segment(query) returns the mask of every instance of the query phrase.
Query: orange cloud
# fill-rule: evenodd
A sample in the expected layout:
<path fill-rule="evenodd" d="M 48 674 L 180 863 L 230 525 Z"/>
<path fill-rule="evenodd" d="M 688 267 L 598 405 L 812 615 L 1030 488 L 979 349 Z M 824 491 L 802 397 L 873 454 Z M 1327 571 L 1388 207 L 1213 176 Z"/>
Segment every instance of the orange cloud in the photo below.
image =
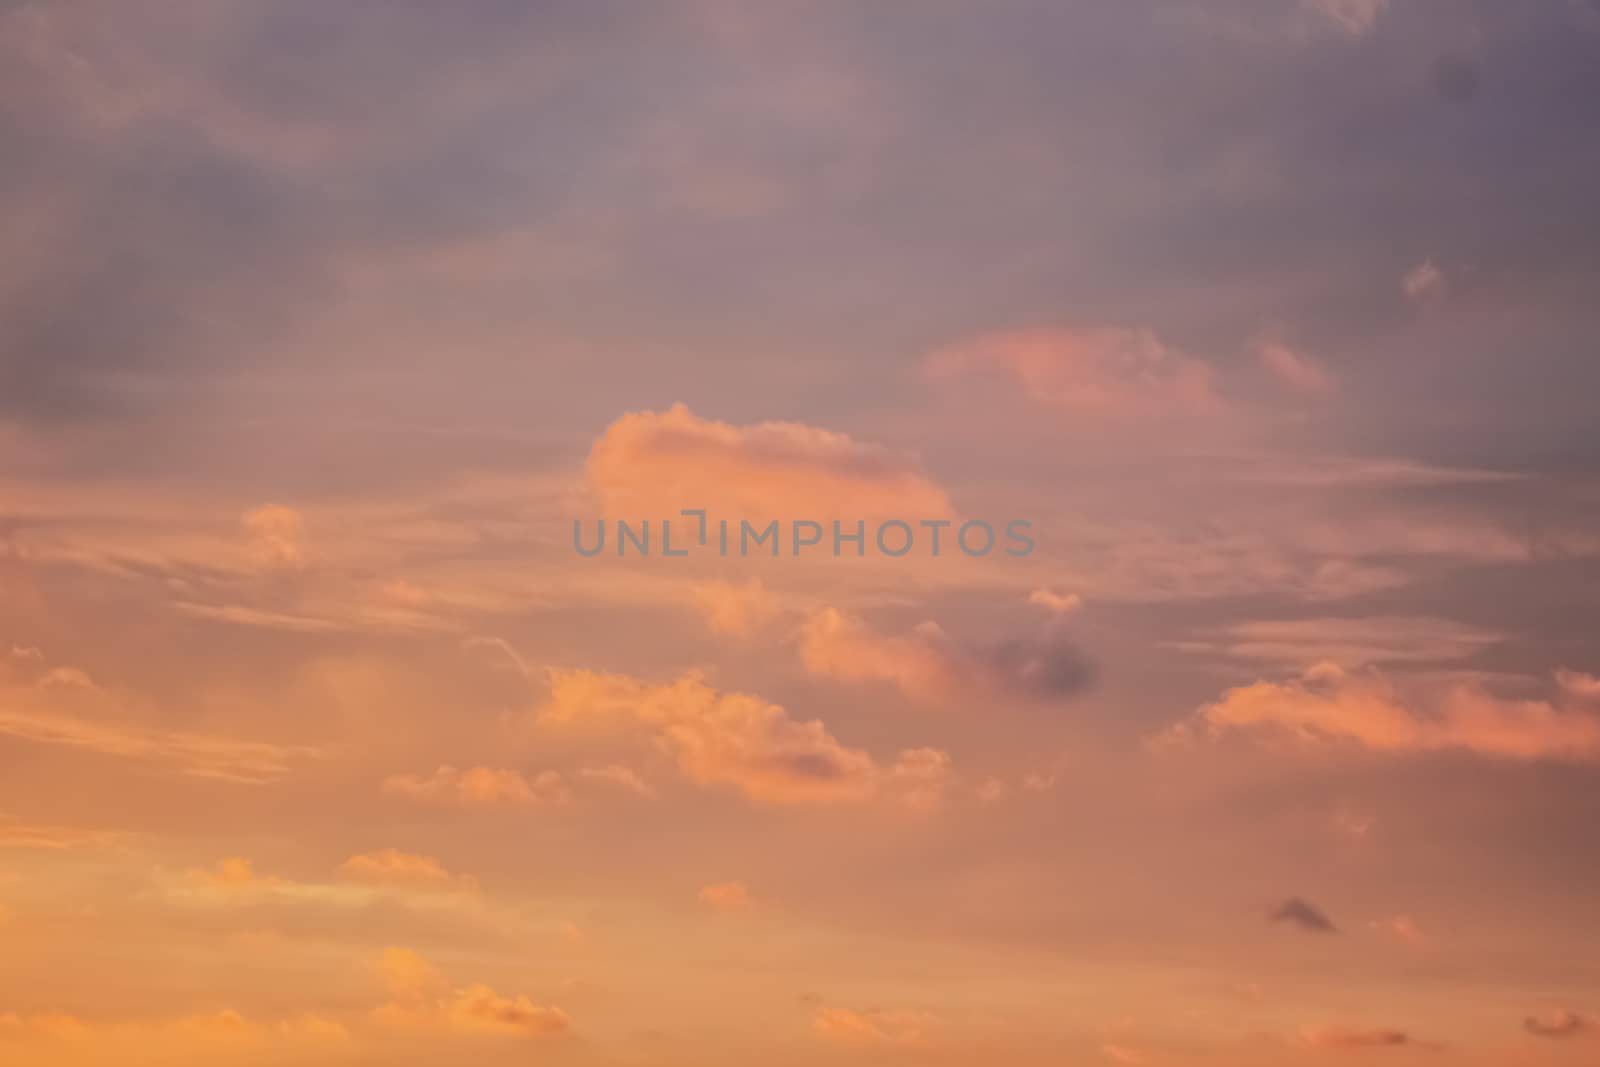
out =
<path fill-rule="evenodd" d="M 189 868 L 184 873 L 184 880 L 193 887 L 222 893 L 282 890 L 294 890 L 293 883 L 278 877 L 258 874 L 250 860 L 243 857 L 231 857 L 218 861 L 212 868 Z"/>
<path fill-rule="evenodd" d="M 1351 1050 L 1373 1048 L 1406 1046 L 1416 1043 L 1406 1031 L 1385 1028 L 1367 1029 L 1339 1026 L 1314 1026 L 1301 1029 L 1301 1042 L 1312 1048 L 1336 1050 Z"/>
<path fill-rule="evenodd" d="M 139 726 L 129 721 L 131 708 L 114 695 L 94 684 L 84 672 L 70 667 L 48 667 L 36 650 L 14 650 L 0 665 L 0 733 L 34 743 L 64 746 L 104 755 L 169 766 L 184 775 L 222 780 L 242 784 L 265 784 L 287 775 L 298 763 L 321 758 L 325 754 L 316 747 L 281 745 L 192 732 Z"/>
<path fill-rule="evenodd" d="M 710 582 L 696 587 L 692 591 L 697 606 L 701 610 L 710 629 L 719 634 L 742 637 L 750 635 L 772 620 L 780 610 L 776 599 L 758 579 L 753 578 L 743 583 Z"/>
<path fill-rule="evenodd" d="M 628 767 L 620 765 L 607 765 L 595 767 L 584 767 L 578 772 L 580 777 L 588 780 L 608 783 L 644 798 L 653 798 L 657 795 L 655 789 L 636 772 Z"/>
<path fill-rule="evenodd" d="M 1087 415 L 1133 417 L 1207 412 L 1220 407 L 1210 366 L 1162 343 L 1150 329 L 1100 326 L 1024 330 L 992 334 L 936 352 L 929 358 L 928 369 L 935 378 L 952 379 L 978 374 L 996 374 L 1020 386 L 1030 398 L 1042 404 Z"/>
<path fill-rule="evenodd" d="M 1545 701 L 1502 699 L 1470 683 L 1409 695 L 1377 669 L 1352 674 L 1325 662 L 1286 683 L 1260 682 L 1226 691 L 1222 698 L 1198 710 L 1197 718 L 1215 735 L 1235 730 L 1276 730 L 1310 742 L 1350 741 L 1379 751 L 1420 751 L 1457 749 L 1503 758 L 1590 761 L 1600 758 L 1600 717 L 1590 709 L 1557 707 Z M 1188 733 L 1183 724 L 1169 736 L 1181 738 Z"/>
<path fill-rule="evenodd" d="M 631 412 L 614 421 L 593 445 L 586 466 L 589 485 L 612 515 L 630 518 L 674 518 L 682 508 L 702 508 L 733 516 L 853 519 L 892 516 L 910 519 L 948 517 L 953 513 L 947 495 L 908 458 L 842 434 L 798 423 L 766 422 L 741 426 L 701 419 L 680 403 L 663 412 Z M 696 518 L 674 520 L 673 530 L 686 546 L 699 532 Z"/>
<path fill-rule="evenodd" d="M 705 886 L 698 893 L 699 901 L 714 909 L 721 911 L 736 911 L 748 909 L 754 903 L 745 882 L 734 881 Z"/>
<path fill-rule="evenodd" d="M 374 1011 L 374 1019 L 383 1025 L 407 1028 L 436 1028 L 524 1037 L 546 1037 L 570 1030 L 572 1019 L 559 1007 L 538 1005 L 525 996 L 503 996 L 487 985 L 477 984 L 452 989 L 440 971 L 430 962 L 410 949 L 393 947 L 386 949 L 374 964 L 376 973 L 388 991 L 391 999 Z"/>
<path fill-rule="evenodd" d="M 1063 593 L 1047 588 L 1038 588 L 1030 592 L 1028 599 L 1029 604 L 1041 607 L 1055 614 L 1067 614 L 1077 611 L 1083 604 L 1083 598 L 1075 593 Z"/>
<path fill-rule="evenodd" d="M 552 671 L 549 702 L 541 711 L 540 722 L 554 729 L 571 729 L 581 726 L 644 729 L 672 755 L 681 774 L 698 785 L 732 785 L 758 801 L 782 804 L 819 804 L 863 801 L 897 785 L 893 771 L 886 772 L 868 753 L 842 745 L 820 721 L 795 721 L 784 708 L 750 694 L 718 692 L 692 671 L 669 684 L 653 684 L 628 677 L 577 670 Z"/>
<path fill-rule="evenodd" d="M 927 1012 L 877 1009 L 859 1010 L 841 1007 L 821 1007 L 813 1018 L 813 1029 L 821 1035 L 835 1040 L 860 1042 L 916 1043 L 926 1037 L 929 1029 L 939 1023 L 937 1017 Z"/>
<path fill-rule="evenodd" d="M 862 620 L 827 607 L 813 614 L 802 627 L 800 650 L 802 662 L 810 673 L 849 682 L 878 681 L 891 683 L 911 695 L 930 698 L 948 694 L 962 684 L 964 672 L 957 665 L 947 639 L 935 623 L 925 623 L 910 637 L 884 636 L 872 630 Z"/>
<path fill-rule="evenodd" d="M 294 509 L 276 505 L 268 505 L 248 512 L 243 516 L 242 523 L 249 537 L 251 555 L 258 565 L 267 569 L 295 569 L 303 566 L 306 560 L 304 516 Z"/>
<path fill-rule="evenodd" d="M 564 804 L 570 800 L 570 791 L 561 775 L 553 771 L 542 772 L 530 780 L 517 771 L 479 766 L 463 771 L 449 765 L 442 765 L 429 777 L 408 774 L 392 775 L 384 780 L 382 787 L 385 792 L 426 803 L 475 809 L 490 809 L 500 807 L 527 807 L 551 804 Z"/>
<path fill-rule="evenodd" d="M 475 880 L 467 876 L 454 876 L 434 857 L 403 852 L 392 848 L 354 855 L 339 866 L 337 873 L 346 880 L 372 885 L 389 885 L 418 888 L 458 888 L 470 890 L 476 888 Z"/>

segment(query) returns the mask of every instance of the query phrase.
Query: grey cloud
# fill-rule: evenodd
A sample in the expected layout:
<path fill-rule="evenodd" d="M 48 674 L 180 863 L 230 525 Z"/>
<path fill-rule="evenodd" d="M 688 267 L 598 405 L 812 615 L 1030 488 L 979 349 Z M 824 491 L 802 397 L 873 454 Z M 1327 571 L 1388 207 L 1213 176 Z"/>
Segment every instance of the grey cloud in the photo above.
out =
<path fill-rule="evenodd" d="M 1312 933 L 1337 933 L 1338 929 L 1329 917 L 1314 905 L 1300 897 L 1291 897 L 1284 901 L 1271 912 L 1269 919 L 1276 923 L 1286 923 Z"/>

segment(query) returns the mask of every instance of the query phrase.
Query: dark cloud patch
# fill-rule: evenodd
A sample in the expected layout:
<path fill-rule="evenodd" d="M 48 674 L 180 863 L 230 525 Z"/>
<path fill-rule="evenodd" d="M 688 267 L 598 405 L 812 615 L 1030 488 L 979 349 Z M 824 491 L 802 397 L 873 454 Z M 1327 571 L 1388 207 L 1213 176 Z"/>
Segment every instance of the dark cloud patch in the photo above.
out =
<path fill-rule="evenodd" d="M 1269 920 L 1275 923 L 1285 923 L 1308 932 L 1323 934 L 1338 932 L 1338 928 L 1324 912 L 1303 898 L 1291 897 L 1281 903 L 1270 913 Z"/>
<path fill-rule="evenodd" d="M 975 655 L 991 675 L 1003 688 L 1041 699 L 1063 699 L 1091 689 L 1097 678 L 1097 666 L 1083 649 L 1059 633 L 1047 632 L 1043 634 L 1005 641 L 977 649 Z"/>

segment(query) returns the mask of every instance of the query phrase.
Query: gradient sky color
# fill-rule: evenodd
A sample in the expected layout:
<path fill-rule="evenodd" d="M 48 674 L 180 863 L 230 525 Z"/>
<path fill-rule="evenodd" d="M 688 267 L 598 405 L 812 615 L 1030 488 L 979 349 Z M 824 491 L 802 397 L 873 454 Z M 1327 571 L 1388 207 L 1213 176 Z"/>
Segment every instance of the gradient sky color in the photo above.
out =
<path fill-rule="evenodd" d="M 1600 6 L 1590 0 L 1009 0 L 990 3 L 185 0 L 0 2 L 0 1063 L 24 1065 L 543 1064 L 607 1067 L 1421 1064 L 1569 1067 L 1600 1062 L 1600 358 Z M 577 557 L 573 520 L 663 518 L 694 507 L 765 520 L 1030 519 L 1038 547 L 1028 556 Z"/>

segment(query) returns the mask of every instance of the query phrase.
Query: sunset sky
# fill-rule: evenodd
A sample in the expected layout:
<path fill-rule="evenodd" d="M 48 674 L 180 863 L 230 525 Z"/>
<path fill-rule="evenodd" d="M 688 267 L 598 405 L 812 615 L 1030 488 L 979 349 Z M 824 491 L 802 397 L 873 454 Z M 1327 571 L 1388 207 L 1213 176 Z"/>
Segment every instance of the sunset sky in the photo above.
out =
<path fill-rule="evenodd" d="M 1600 1062 L 1600 12 L 1595 0 L 680 0 L 139 0 L 0 1 L 0 1065 L 694 1067 L 1270 1067 L 1335 1064 L 1579 1067 Z M 692 545 L 689 510 L 781 527 L 781 553 L 661 555 L 661 520 Z M 650 523 L 652 553 L 575 552 L 573 530 Z M 866 530 L 866 550 L 790 549 L 796 522 Z M 970 557 L 950 539 L 976 521 L 1001 534 L 995 552 Z M 898 519 L 918 537 L 903 557 L 878 552 L 872 533 Z M 1031 553 L 1004 552 L 1010 521 L 1029 523 Z"/>

